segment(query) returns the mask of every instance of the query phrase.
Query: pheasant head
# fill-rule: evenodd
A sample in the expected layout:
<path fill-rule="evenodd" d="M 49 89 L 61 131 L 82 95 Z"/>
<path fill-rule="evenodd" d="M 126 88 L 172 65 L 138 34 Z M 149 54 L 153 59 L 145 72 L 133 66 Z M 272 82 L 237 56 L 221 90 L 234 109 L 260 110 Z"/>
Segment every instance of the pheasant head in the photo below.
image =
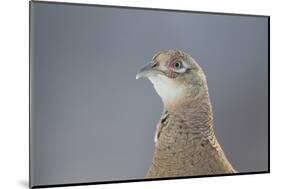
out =
<path fill-rule="evenodd" d="M 161 98 L 163 102 L 166 109 L 171 109 L 181 104 L 189 102 L 203 94 L 207 89 L 207 84 L 204 72 L 191 56 L 179 50 L 166 50 L 157 52 L 153 57 L 151 62 L 140 70 L 135 79 L 144 78 L 148 78 L 152 83 L 156 91 Z"/>

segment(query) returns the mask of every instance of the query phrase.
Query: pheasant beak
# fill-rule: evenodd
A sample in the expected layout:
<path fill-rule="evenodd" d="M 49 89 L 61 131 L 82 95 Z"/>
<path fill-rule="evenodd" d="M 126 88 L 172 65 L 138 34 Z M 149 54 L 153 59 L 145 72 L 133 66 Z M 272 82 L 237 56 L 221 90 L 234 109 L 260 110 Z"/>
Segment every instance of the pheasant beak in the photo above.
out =
<path fill-rule="evenodd" d="M 155 76 L 161 74 L 163 74 L 163 72 L 157 69 L 157 66 L 155 62 L 152 61 L 144 67 L 137 73 L 136 78 L 137 79 L 149 77 Z"/>

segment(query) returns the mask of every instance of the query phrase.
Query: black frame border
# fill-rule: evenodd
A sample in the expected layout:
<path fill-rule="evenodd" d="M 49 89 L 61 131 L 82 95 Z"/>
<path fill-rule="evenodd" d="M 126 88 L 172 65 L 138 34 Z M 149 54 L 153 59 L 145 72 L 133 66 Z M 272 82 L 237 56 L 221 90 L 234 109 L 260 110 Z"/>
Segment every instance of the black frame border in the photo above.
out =
<path fill-rule="evenodd" d="M 249 175 L 262 174 L 266 174 L 270 173 L 270 16 L 268 15 L 241 14 L 237 13 L 209 12 L 207 11 L 196 11 L 186 10 L 168 9 L 158 8 L 136 7 L 124 6 L 110 5 L 92 4 L 80 3 L 60 2 L 50 1 L 30 0 L 29 3 L 29 53 L 29 112 L 29 188 L 33 189 L 34 188 L 39 188 L 62 187 L 77 186 L 94 185 L 103 184 L 124 183 L 150 181 L 172 180 L 177 179 L 202 178 L 218 177 L 229 176 Z M 53 184 L 47 185 L 31 185 L 31 167 L 30 152 L 31 152 L 30 148 L 31 142 L 30 135 L 31 127 L 30 123 L 31 117 L 31 112 L 30 108 L 31 104 L 31 73 L 30 75 L 31 69 L 31 3 L 49 4 L 66 5 L 75 6 L 98 7 L 110 8 L 129 9 L 139 10 L 154 11 L 178 12 L 185 13 L 195 13 L 202 14 L 219 15 L 238 16 L 259 17 L 263 17 L 268 19 L 268 170 L 263 171 L 251 172 L 245 172 L 229 174 L 204 175 L 194 176 L 171 177 L 140 179 L 119 180 L 107 181 L 90 182 L 72 183 Z"/>

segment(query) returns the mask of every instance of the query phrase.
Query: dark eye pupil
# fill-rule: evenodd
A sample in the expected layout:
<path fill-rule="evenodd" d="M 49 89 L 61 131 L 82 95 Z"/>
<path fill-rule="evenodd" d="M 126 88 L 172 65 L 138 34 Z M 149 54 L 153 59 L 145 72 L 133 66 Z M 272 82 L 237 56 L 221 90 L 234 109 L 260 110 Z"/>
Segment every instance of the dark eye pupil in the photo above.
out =
<path fill-rule="evenodd" d="M 181 64 L 178 62 L 176 62 L 174 66 L 176 68 L 180 68 Z"/>

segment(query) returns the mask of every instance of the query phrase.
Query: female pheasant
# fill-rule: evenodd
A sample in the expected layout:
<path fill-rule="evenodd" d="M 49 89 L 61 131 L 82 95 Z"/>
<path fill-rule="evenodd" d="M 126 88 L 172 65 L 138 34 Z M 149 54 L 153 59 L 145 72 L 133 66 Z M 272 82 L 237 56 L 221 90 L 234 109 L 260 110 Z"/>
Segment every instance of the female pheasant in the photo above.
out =
<path fill-rule="evenodd" d="M 151 63 L 140 70 L 136 77 L 137 79 L 146 77 L 151 81 L 156 91 L 163 101 L 164 107 L 163 113 L 156 127 L 155 140 L 155 150 L 152 162 L 147 174 L 147 178 L 166 177 L 191 176 L 200 175 L 220 174 L 235 173 L 235 171 L 230 163 L 227 159 L 222 149 L 215 136 L 213 128 L 213 115 L 208 90 L 207 81 L 204 72 L 191 56 L 179 50 L 158 51 L 153 57 Z"/>

